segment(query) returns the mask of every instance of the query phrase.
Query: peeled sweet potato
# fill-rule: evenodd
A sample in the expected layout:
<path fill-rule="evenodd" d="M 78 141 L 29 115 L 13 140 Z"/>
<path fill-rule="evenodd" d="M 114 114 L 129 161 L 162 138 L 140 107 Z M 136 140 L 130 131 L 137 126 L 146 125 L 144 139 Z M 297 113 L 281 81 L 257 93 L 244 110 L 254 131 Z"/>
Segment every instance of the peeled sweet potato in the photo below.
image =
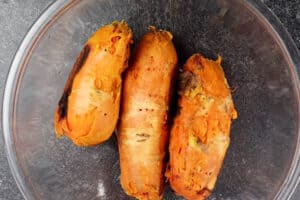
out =
<path fill-rule="evenodd" d="M 89 146 L 98 144 L 108 139 L 112 134 L 115 128 L 118 119 L 120 103 L 121 88 L 122 82 L 121 75 L 128 65 L 128 60 L 130 53 L 130 45 L 132 42 L 132 31 L 125 22 L 113 22 L 112 24 L 106 25 L 101 28 L 92 35 L 87 42 L 76 61 L 67 81 L 63 94 L 58 104 L 55 114 L 55 130 L 58 136 L 67 135 L 77 146 Z"/>
<path fill-rule="evenodd" d="M 168 130 L 168 116 L 172 81 L 176 70 L 177 60 L 177 56 L 176 51 L 172 42 L 172 34 L 166 31 L 159 31 L 152 27 L 149 32 L 144 35 L 139 43 L 131 65 L 125 75 L 123 92 L 122 109 L 118 130 L 118 141 L 120 158 L 121 174 L 121 185 L 127 194 L 141 200 L 156 200 L 161 198 L 164 183 L 165 157 L 167 149 Z"/>
<path fill-rule="evenodd" d="M 170 142 L 169 146 L 170 160 L 166 174 L 171 186 L 176 193 L 183 196 L 189 200 L 202 200 L 209 196 L 214 188 L 225 155 L 230 142 L 230 132 L 231 120 L 237 118 L 237 113 L 234 107 L 229 87 L 225 78 L 221 65 L 221 60 L 220 56 L 216 61 L 208 60 L 198 53 L 189 58 L 184 66 L 183 72 L 180 76 L 180 97 L 178 105 L 179 113 L 175 118 L 171 131 Z"/>

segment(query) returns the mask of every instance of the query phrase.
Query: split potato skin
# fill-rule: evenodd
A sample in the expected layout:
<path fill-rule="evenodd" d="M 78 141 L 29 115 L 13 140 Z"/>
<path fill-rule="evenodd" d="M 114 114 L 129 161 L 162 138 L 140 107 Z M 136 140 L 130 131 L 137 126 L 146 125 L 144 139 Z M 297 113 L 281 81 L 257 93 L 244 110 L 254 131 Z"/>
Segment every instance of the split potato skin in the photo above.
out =
<path fill-rule="evenodd" d="M 120 158 L 121 176 L 121 185 L 127 194 L 141 200 L 154 200 L 161 199 L 164 184 L 165 160 L 169 129 L 168 125 L 169 103 L 170 105 L 172 82 L 176 71 L 177 61 L 177 56 L 175 48 L 172 42 L 172 36 L 170 32 L 164 31 L 157 31 L 154 27 L 150 27 L 150 31 L 141 38 L 134 56 L 131 65 L 125 75 L 123 90 L 122 110 L 118 130 L 118 142 Z"/>
<path fill-rule="evenodd" d="M 64 135 L 71 139 L 77 146 L 89 146 L 96 145 L 108 139 L 114 131 L 118 119 L 120 103 L 122 80 L 121 75 L 128 65 L 128 61 L 130 54 L 130 45 L 132 42 L 132 31 L 125 22 L 113 22 L 112 24 L 106 25 L 95 32 L 88 40 L 75 63 L 65 86 L 63 94 L 57 106 L 54 118 L 55 124 L 55 130 L 58 137 Z"/>
<path fill-rule="evenodd" d="M 229 86 L 228 86 L 221 64 L 221 56 L 215 61 L 207 59 L 199 54 L 195 54 L 189 58 L 184 66 L 183 71 L 179 76 L 179 92 L 180 96 L 178 104 L 179 112 L 175 118 L 174 123 L 171 129 L 169 149 L 170 157 L 166 176 L 169 181 L 172 188 L 177 194 L 183 196 L 189 200 L 202 200 L 207 198 L 211 193 L 214 188 L 225 155 L 230 142 L 230 132 L 231 120 L 237 118 L 237 113 L 234 107 Z"/>

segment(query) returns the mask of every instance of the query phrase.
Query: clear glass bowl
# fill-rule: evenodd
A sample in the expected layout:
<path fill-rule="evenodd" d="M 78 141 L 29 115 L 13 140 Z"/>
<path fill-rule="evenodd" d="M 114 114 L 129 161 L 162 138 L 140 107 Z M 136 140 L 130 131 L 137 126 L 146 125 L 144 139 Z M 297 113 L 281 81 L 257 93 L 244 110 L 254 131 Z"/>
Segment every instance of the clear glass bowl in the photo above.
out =
<path fill-rule="evenodd" d="M 46 10 L 31 28 L 15 56 L 7 81 L 3 103 L 3 127 L 7 153 L 12 172 L 19 187 L 26 199 L 80 200 L 87 199 L 129 199 L 122 190 L 119 183 L 119 172 L 118 152 L 115 135 L 106 143 L 90 148 L 78 148 L 66 139 L 56 140 L 53 127 L 53 116 L 56 105 L 62 93 L 65 82 L 76 58 L 88 37 L 99 27 L 115 20 L 126 20 L 133 29 L 136 42 L 151 24 L 163 29 L 167 29 L 174 33 L 174 41 L 178 51 L 180 64 L 193 53 L 201 52 L 208 57 L 215 58 L 219 54 L 224 57 L 223 66 L 230 85 L 234 89 L 233 96 L 240 117 L 232 125 L 231 144 L 214 192 L 209 199 L 225 200 L 230 199 L 243 200 L 288 199 L 295 189 L 299 175 L 299 83 L 298 72 L 300 64 L 299 53 L 286 31 L 270 11 L 258 0 L 177 0 L 155 1 L 127 0 L 123 1 L 113 0 L 102 0 L 76 1 L 58 0 Z M 183 199 L 175 196 L 167 185 L 163 199 Z"/>

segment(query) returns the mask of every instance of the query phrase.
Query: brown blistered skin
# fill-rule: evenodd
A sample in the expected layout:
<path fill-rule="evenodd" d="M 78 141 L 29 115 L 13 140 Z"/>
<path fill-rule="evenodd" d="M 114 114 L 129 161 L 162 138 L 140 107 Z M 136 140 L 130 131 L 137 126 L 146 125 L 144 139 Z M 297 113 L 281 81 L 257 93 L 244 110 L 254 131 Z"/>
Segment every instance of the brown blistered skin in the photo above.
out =
<path fill-rule="evenodd" d="M 132 32 L 125 22 L 113 22 L 112 24 L 106 25 L 101 28 L 92 35 L 85 45 L 76 62 L 70 74 L 65 87 L 64 92 L 58 104 L 55 114 L 55 130 L 58 136 L 67 135 L 77 146 L 89 146 L 98 144 L 108 139 L 112 134 L 115 128 L 118 119 L 121 89 L 122 82 L 121 77 L 122 72 L 127 68 L 130 51 L 130 45 L 132 42 Z"/>
<path fill-rule="evenodd" d="M 148 33 L 143 36 L 138 46 L 135 54 L 133 58 L 133 62 L 125 76 L 122 105 L 122 110 L 118 132 L 118 140 L 120 157 L 121 175 L 121 185 L 127 194 L 141 200 L 156 200 L 161 199 L 164 181 L 165 162 L 164 162 L 166 151 L 166 145 L 168 137 L 168 128 L 167 124 L 170 98 L 170 91 L 177 63 L 177 56 L 176 51 L 172 42 L 172 34 L 166 31 L 158 31 L 152 27 Z"/>
<path fill-rule="evenodd" d="M 170 159 L 166 175 L 170 183 L 172 188 L 178 195 L 182 195 L 189 200 L 202 200 L 207 198 L 213 190 L 225 155 L 230 142 L 230 132 L 231 120 L 237 118 L 237 113 L 234 107 L 229 87 L 225 78 L 221 65 L 221 57 L 214 61 L 205 58 L 199 54 L 195 54 L 188 59 L 180 76 L 180 86 L 179 113 L 175 118 L 174 123 L 171 129 L 170 143 L 169 147 Z"/>

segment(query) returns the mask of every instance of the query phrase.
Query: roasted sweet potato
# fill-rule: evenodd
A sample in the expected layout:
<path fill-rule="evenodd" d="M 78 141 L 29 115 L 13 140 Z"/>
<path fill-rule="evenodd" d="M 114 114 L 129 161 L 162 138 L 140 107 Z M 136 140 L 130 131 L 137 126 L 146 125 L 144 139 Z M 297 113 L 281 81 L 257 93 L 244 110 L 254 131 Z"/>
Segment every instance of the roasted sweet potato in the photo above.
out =
<path fill-rule="evenodd" d="M 71 139 L 77 146 L 89 146 L 98 144 L 108 139 L 112 134 L 115 128 L 118 119 L 120 103 L 121 88 L 122 82 L 121 75 L 127 66 L 130 53 L 130 43 L 132 43 L 132 31 L 125 22 L 113 22 L 112 24 L 106 25 L 101 28 L 92 35 L 85 45 L 76 62 L 67 81 L 63 94 L 58 104 L 55 114 L 55 130 L 58 136 L 65 135 Z"/>
<path fill-rule="evenodd" d="M 164 181 L 165 162 L 164 160 L 167 149 L 168 129 L 168 116 L 172 81 L 176 71 L 177 59 L 176 51 L 172 42 L 172 34 L 166 31 L 159 31 L 152 27 L 149 32 L 144 35 L 141 40 L 134 55 L 132 64 L 129 68 L 125 76 L 123 90 L 122 110 L 118 130 L 118 141 L 120 157 L 121 175 L 121 184 L 126 193 L 141 200 L 156 200 L 161 198 Z"/>
<path fill-rule="evenodd" d="M 178 104 L 179 112 L 174 121 L 171 132 L 169 148 L 170 158 L 166 175 L 174 191 L 179 195 L 181 195 L 190 200 L 202 200 L 209 196 L 214 188 L 220 169 L 230 141 L 230 132 L 231 120 L 237 118 L 237 113 L 234 107 L 229 87 L 225 78 L 221 65 L 221 57 L 214 61 L 205 58 L 199 54 L 195 54 L 189 58 L 184 66 L 183 73 L 179 75 L 180 79 L 179 89 L 180 97 Z"/>

